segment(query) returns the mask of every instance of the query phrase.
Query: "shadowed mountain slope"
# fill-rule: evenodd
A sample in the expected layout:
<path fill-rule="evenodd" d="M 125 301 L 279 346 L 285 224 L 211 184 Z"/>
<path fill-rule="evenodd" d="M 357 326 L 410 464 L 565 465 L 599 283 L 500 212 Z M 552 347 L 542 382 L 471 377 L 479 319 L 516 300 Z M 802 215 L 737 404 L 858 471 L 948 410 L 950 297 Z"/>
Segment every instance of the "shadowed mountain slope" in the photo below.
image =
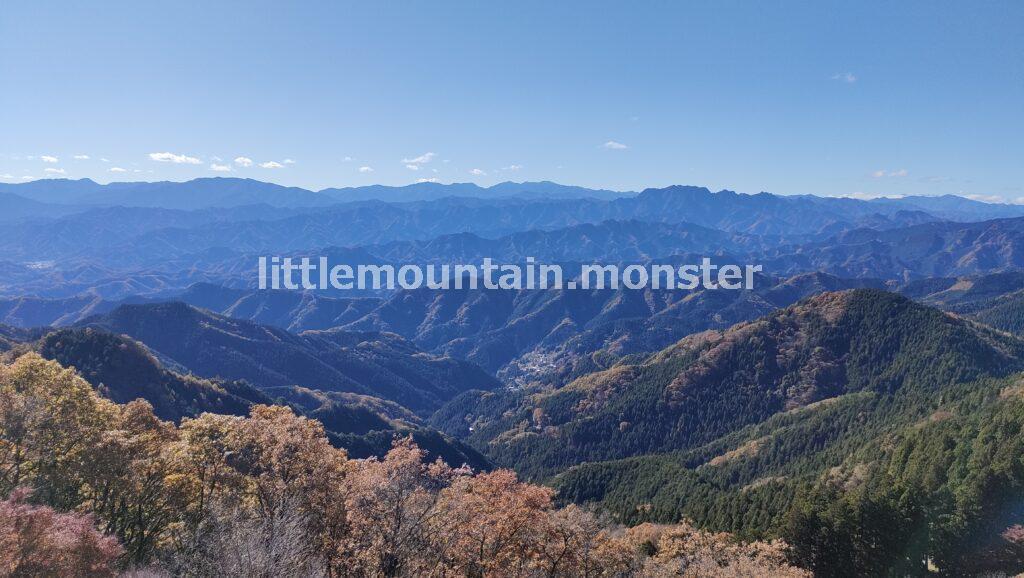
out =
<path fill-rule="evenodd" d="M 293 334 L 280 329 L 217 315 L 179 302 L 145 305 L 124 305 L 107 314 L 89 319 L 82 324 L 129 336 L 140 341 L 159 354 L 201 376 L 245 380 L 259 387 L 297 385 L 320 390 L 358 393 L 388 399 L 415 411 L 428 411 L 466 389 L 495 387 L 498 383 L 474 365 L 465 362 L 426 355 L 412 344 L 394 334 L 341 332 Z"/>
<path fill-rule="evenodd" d="M 54 360 L 66 367 L 73 367 L 105 396 L 118 403 L 126 403 L 139 398 L 149 401 L 158 417 L 175 421 L 204 412 L 247 416 L 250 405 L 274 403 L 270 397 L 244 382 L 205 379 L 181 374 L 165 369 L 153 355 L 137 342 L 122 336 L 88 328 L 58 330 L 48 334 L 32 346 L 45 358 Z"/>

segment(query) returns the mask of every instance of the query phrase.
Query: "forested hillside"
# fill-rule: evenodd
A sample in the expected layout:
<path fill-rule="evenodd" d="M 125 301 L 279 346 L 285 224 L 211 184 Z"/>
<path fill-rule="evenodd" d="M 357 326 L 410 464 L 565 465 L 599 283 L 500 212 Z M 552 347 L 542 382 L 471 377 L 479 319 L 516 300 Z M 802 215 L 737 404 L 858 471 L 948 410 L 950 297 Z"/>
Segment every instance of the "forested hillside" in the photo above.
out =
<path fill-rule="evenodd" d="M 625 363 L 579 378 L 561 389 L 532 391 L 528 390 L 470 393 L 456 398 L 434 416 L 433 424 L 453 435 L 462 436 L 497 460 L 532 477 L 546 477 L 574 464 L 696 447 L 780 413 L 842 395 L 863 392 L 887 396 L 903 390 L 932 391 L 941 386 L 1023 368 L 1024 341 L 955 318 L 890 293 L 868 289 L 819 295 L 762 318 L 721 331 L 708 331 L 688 337 L 636 364 Z"/>
<path fill-rule="evenodd" d="M 584 376 L 563 387 L 464 393 L 436 413 L 430 423 L 453 435 L 461 436 L 500 464 L 554 485 L 562 502 L 594 505 L 624 523 L 671 522 L 684 517 L 702 526 L 755 538 L 785 536 L 795 547 L 794 559 L 827 575 L 862 575 L 889 572 L 923 573 L 930 564 L 953 574 L 1018 568 L 1021 558 L 1015 540 L 1021 477 L 1011 449 L 1002 449 L 1000 439 L 1024 444 L 1017 421 L 1022 411 L 1019 376 L 997 379 L 1024 368 L 1024 340 L 881 291 L 857 290 L 816 296 L 752 322 L 692 336 L 648 358 Z M 913 449 L 926 442 L 933 450 Z"/>
<path fill-rule="evenodd" d="M 852 394 L 780 415 L 694 450 L 574 467 L 554 480 L 561 499 L 567 502 L 598 503 L 628 524 L 685 517 L 702 525 L 735 531 L 744 536 L 782 536 L 794 546 L 793 560 L 824 575 L 922 575 L 935 567 L 950 575 L 976 575 L 988 572 L 1019 572 L 1024 559 L 1020 504 L 1024 469 L 1019 460 L 1024 422 L 1024 399 L 1020 396 L 1022 375 L 1001 379 L 990 379 L 944 387 L 934 393 L 903 391 L 886 400 L 873 393 Z"/>
<path fill-rule="evenodd" d="M 614 526 L 577 507 L 555 508 L 550 489 L 520 482 L 510 470 L 482 473 L 431 462 L 412 440 L 398 440 L 383 459 L 355 460 L 331 446 L 322 425 L 282 407 L 255 406 L 248 417 L 203 414 L 176 425 L 158 419 L 144 400 L 118 405 L 104 399 L 72 371 L 28 353 L 0 370 L 0 490 L 6 498 L 0 502 L 0 559 L 11 576 L 113 576 L 124 570 L 145 575 L 390 576 L 459 575 L 573 576 L 734 575 L 806 576 L 784 560 L 789 548 L 781 542 L 743 544 L 726 535 L 703 532 L 686 525 L 626 529 Z"/>

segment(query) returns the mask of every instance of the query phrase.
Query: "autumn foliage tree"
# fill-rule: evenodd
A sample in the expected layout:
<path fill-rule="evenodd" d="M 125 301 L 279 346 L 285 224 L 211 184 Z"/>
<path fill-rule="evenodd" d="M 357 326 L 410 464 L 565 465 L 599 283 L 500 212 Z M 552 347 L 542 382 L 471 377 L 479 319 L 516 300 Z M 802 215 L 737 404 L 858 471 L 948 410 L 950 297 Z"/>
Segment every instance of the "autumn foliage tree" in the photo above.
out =
<path fill-rule="evenodd" d="M 91 515 L 57 513 L 51 508 L 27 503 L 28 490 L 18 489 L 5 500 L 0 502 L 0 576 L 59 576 L 71 578 L 115 576 L 114 563 L 122 551 L 116 539 L 102 534 L 93 525 Z"/>
<path fill-rule="evenodd" d="M 726 535 L 705 535 L 689 528 L 659 531 L 656 539 L 616 527 L 577 506 L 555 508 L 552 489 L 521 482 L 512 471 L 477 472 L 426 460 L 426 453 L 409 439 L 399 438 L 383 459 L 354 460 L 331 445 L 322 424 L 280 406 L 253 406 L 249 417 L 204 414 L 176 425 L 159 420 L 145 400 L 118 405 L 105 400 L 71 370 L 29 353 L 0 368 L 0 500 L 0 564 L 0 575 L 45 576 L 102 576 L 145 566 L 150 573 L 189 576 L 323 576 L 328 577 L 455 576 L 478 577 L 694 575 L 694 569 L 794 575 L 780 556 L 782 545 L 742 545 Z"/>

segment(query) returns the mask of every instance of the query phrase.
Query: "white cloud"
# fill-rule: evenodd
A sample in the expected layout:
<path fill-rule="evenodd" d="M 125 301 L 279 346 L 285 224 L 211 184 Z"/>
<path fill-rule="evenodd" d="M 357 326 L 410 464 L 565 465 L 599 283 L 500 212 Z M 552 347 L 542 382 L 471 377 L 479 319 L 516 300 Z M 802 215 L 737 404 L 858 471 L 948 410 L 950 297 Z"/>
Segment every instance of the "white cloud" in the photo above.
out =
<path fill-rule="evenodd" d="M 124 173 L 128 172 L 127 169 L 120 167 L 114 166 L 116 167 L 111 167 L 108 172 L 117 173 Z"/>
<path fill-rule="evenodd" d="M 349 156 L 345 156 L 342 160 L 342 162 L 350 162 L 354 161 L 353 157 Z"/>
<path fill-rule="evenodd" d="M 4 175 L 0 175 L 0 179 L 12 179 L 16 178 L 12 175 L 10 174 L 2 174 Z"/>
<path fill-rule="evenodd" d="M 909 173 L 907 169 L 901 169 L 895 170 L 877 170 L 872 172 L 871 176 L 875 178 L 892 177 L 903 177 L 908 176 Z"/>
<path fill-rule="evenodd" d="M 838 81 L 849 84 L 855 83 L 857 81 L 857 77 L 853 73 L 849 72 L 835 73 L 831 78 Z"/>
<path fill-rule="evenodd" d="M 202 164 L 202 161 L 198 158 L 185 155 L 180 155 L 168 152 L 161 152 L 157 153 L 149 153 L 149 159 L 160 162 L 167 162 L 177 164 Z"/>
<path fill-rule="evenodd" d="M 45 167 L 44 172 L 51 174 L 58 174 L 62 175 L 66 173 L 66 171 L 62 168 L 54 168 L 50 167 L 52 168 L 46 168 Z"/>
<path fill-rule="evenodd" d="M 253 163 L 252 159 L 245 157 L 239 156 L 234 159 L 234 164 L 244 167 L 252 167 Z"/>
<path fill-rule="evenodd" d="M 614 141 L 610 140 L 601 145 L 604 149 L 615 150 L 623 150 L 628 148 L 628 146 L 624 144 Z"/>
<path fill-rule="evenodd" d="M 287 158 L 282 161 L 285 165 L 295 164 L 295 162 L 293 159 Z"/>
<path fill-rule="evenodd" d="M 268 161 L 258 165 L 263 168 L 270 169 L 275 169 L 284 168 L 284 165 L 275 161 Z"/>
<path fill-rule="evenodd" d="M 81 155 L 74 155 L 73 159 L 78 160 L 89 160 L 91 156 L 83 154 L 79 154 Z"/>
<path fill-rule="evenodd" d="M 512 164 L 498 170 L 505 171 L 517 171 L 523 169 L 522 165 Z"/>
<path fill-rule="evenodd" d="M 858 192 L 830 195 L 835 197 L 856 199 L 861 200 L 869 200 L 885 198 L 886 199 L 901 199 L 905 195 L 867 192 L 862 192 L 858 191 Z"/>
<path fill-rule="evenodd" d="M 439 182 L 437 178 L 421 178 L 417 180 L 417 183 L 435 182 Z"/>
<path fill-rule="evenodd" d="M 357 170 L 361 173 L 370 173 L 375 172 L 373 168 L 369 166 L 362 166 Z"/>
<path fill-rule="evenodd" d="M 20 178 L 23 180 L 34 180 L 35 178 L 35 177 L 28 175 L 24 175 Z"/>
<path fill-rule="evenodd" d="M 109 159 L 105 158 L 101 158 L 100 160 L 105 163 L 109 163 L 110 161 Z"/>
<path fill-rule="evenodd" d="M 48 155 L 42 155 L 39 157 L 43 162 L 50 163 L 56 163 L 60 160 L 57 157 Z"/>
<path fill-rule="evenodd" d="M 433 158 L 437 156 L 435 152 L 428 152 L 414 158 L 403 158 L 401 162 L 407 165 L 417 165 L 429 163 Z"/>
<path fill-rule="evenodd" d="M 415 164 L 406 164 L 405 167 L 410 170 L 414 171 L 418 171 L 420 168 L 420 166 Z"/>
<path fill-rule="evenodd" d="M 211 163 L 209 169 L 216 172 L 229 172 L 232 170 L 230 166 L 225 164 L 221 164 Z"/>
<path fill-rule="evenodd" d="M 477 176 L 486 175 L 486 172 L 478 168 L 475 168 L 470 170 L 470 174 L 477 175 Z"/>
<path fill-rule="evenodd" d="M 966 195 L 962 195 L 966 198 L 976 201 L 987 203 L 1004 203 L 1007 201 L 1003 196 L 996 195 L 968 194 Z"/>

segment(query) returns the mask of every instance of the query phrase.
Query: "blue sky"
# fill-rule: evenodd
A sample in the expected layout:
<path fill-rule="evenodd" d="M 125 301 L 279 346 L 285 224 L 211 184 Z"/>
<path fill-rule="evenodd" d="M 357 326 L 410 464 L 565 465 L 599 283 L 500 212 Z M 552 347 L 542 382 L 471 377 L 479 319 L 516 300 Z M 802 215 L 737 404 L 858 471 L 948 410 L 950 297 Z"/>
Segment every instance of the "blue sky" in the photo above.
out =
<path fill-rule="evenodd" d="M 92 178 L 96 180 L 183 180 L 204 176 L 239 176 L 313 188 L 381 183 L 404 184 L 422 179 L 489 184 L 506 180 L 546 180 L 619 190 L 688 183 L 751 192 L 879 195 L 956 193 L 1015 200 L 1024 196 L 1024 2 L 478 2 L 52 2 L 5 0 L 0 18 L 0 179 L 8 182 L 41 177 Z"/>

